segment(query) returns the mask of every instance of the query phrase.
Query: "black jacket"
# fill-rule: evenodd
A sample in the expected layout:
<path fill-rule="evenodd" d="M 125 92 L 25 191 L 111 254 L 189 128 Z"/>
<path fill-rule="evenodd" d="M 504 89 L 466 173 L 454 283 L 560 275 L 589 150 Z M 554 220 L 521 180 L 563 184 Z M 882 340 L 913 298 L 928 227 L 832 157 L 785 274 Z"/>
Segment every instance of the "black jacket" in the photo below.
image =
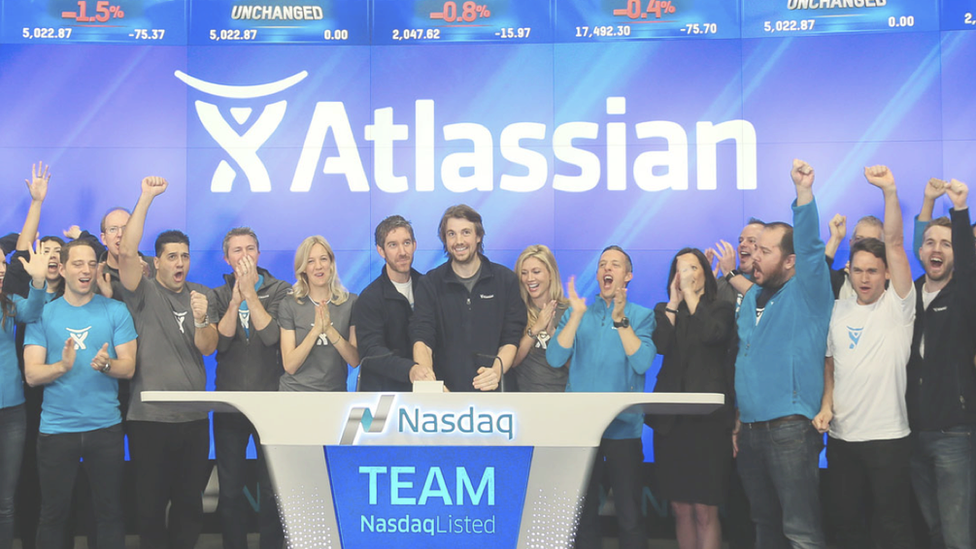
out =
<path fill-rule="evenodd" d="M 912 431 L 939 430 L 959 425 L 976 425 L 976 368 L 973 363 L 976 352 L 976 245 L 969 221 L 969 209 L 958 211 L 951 209 L 953 254 L 955 266 L 952 278 L 930 304 L 928 308 L 923 307 L 923 293 L 924 275 L 915 281 L 917 298 L 915 327 L 908 370 L 906 399 Z M 925 357 L 920 356 L 919 350 L 923 334 L 925 338 Z"/>
<path fill-rule="evenodd" d="M 452 391 L 474 391 L 472 380 L 476 377 L 478 368 L 491 366 L 500 346 L 509 344 L 517 346 L 526 326 L 527 312 L 519 292 L 519 282 L 516 274 L 506 267 L 491 262 L 482 255 L 481 275 L 470 294 L 452 269 L 449 261 L 428 272 L 419 285 L 419 291 L 415 296 L 415 309 L 410 328 L 411 342 L 422 341 L 433 350 L 434 374 Z"/>
<path fill-rule="evenodd" d="M 654 392 L 723 393 L 727 404 L 708 417 L 731 425 L 734 396 L 733 366 L 727 357 L 735 335 L 735 309 L 732 303 L 716 297 L 712 302 L 702 299 L 692 315 L 684 302 L 679 305 L 675 325 L 671 324 L 665 313 L 666 303 L 660 303 L 654 308 L 656 324 L 652 337 L 658 352 L 664 357 L 657 379 Z M 649 425 L 663 433 L 668 433 L 676 418 L 668 415 L 658 416 L 648 414 Z"/>
<path fill-rule="evenodd" d="M 413 311 L 406 297 L 399 292 L 389 278 L 385 266 L 380 275 L 360 293 L 352 312 L 352 323 L 356 328 L 357 344 L 361 359 L 359 391 L 412 391 L 412 384 L 409 379 L 409 372 L 415 363 L 412 357 L 412 345 L 409 333 L 409 325 Z M 411 268 L 411 279 L 415 300 L 422 274 Z"/>
<path fill-rule="evenodd" d="M 216 359 L 216 370 L 215 389 L 223 391 L 277 391 L 283 370 L 279 349 L 280 330 L 277 322 L 278 308 L 283 298 L 290 294 L 291 286 L 284 282 L 276 279 L 265 269 L 259 267 L 258 272 L 264 276 L 263 284 L 257 291 L 259 299 L 272 319 L 264 329 L 258 331 L 251 326 L 249 336 L 242 325 L 239 316 L 236 320 L 236 335 L 232 338 L 219 334 Z M 215 308 L 220 317 L 209 321 L 217 324 L 229 308 L 236 277 L 232 274 L 224 274 L 225 284 L 214 289 Z"/>

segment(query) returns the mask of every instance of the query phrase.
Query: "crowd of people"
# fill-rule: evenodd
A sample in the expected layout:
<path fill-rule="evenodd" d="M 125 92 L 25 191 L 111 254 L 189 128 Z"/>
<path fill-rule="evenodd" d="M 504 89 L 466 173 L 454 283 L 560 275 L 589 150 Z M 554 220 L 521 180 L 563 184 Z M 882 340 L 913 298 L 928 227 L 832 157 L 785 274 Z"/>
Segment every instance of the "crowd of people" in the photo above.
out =
<path fill-rule="evenodd" d="M 674 255 L 665 285 L 667 300 L 650 309 L 627 299 L 635 269 L 627 251 L 613 244 L 602 251 L 596 269 L 597 296 L 579 296 L 574 276 L 564 284 L 552 250 L 541 244 L 527 246 L 512 269 L 489 260 L 484 251 L 485 228 L 480 213 L 463 203 L 445 210 L 437 231 L 448 261 L 423 275 L 412 267 L 417 244 L 411 223 L 398 214 L 383 219 L 374 232 L 383 272 L 357 296 L 340 282 L 334 251 L 323 236 L 306 237 L 296 250 L 292 285 L 261 268 L 258 236 L 247 227 L 231 228 L 224 238 L 225 284 L 212 289 L 190 282 L 190 238 L 175 229 L 158 234 L 152 259 L 138 253 L 151 203 L 169 187 L 161 177 L 146 177 L 134 209 L 113 208 L 102 218 L 100 239 L 76 227 L 34 243 L 50 176 L 47 166 L 36 164 L 27 183 L 32 201 L 22 231 L 0 244 L 16 248 L 3 280 L 0 350 L 0 549 L 9 549 L 14 535 L 14 495 L 25 454 L 36 461 L 41 503 L 36 530 L 37 548 L 61 549 L 66 543 L 75 477 L 82 466 L 90 481 L 96 545 L 101 549 L 124 548 L 122 496 L 124 433 L 134 462 L 140 547 L 192 549 L 203 527 L 202 490 L 208 478 L 209 424 L 206 413 L 141 402 L 146 390 L 203 391 L 207 380 L 202 357 L 215 353 L 217 391 L 344 391 L 348 366 L 358 367 L 361 391 L 410 391 L 414 381 L 441 380 L 448 391 L 641 392 L 655 355 L 664 356 L 654 391 L 724 393 L 727 404 L 711 414 L 695 416 L 618 415 L 603 434 L 579 521 L 576 547 L 601 548 L 598 506 L 603 479 L 613 493 L 621 548 L 647 547 L 640 508 L 643 425 L 654 428 L 656 492 L 671 502 L 681 549 L 713 549 L 722 545 L 718 511 L 736 469 L 749 500 L 758 548 L 825 548 L 821 508 L 831 509 L 837 541 L 843 548 L 914 546 L 909 507 L 913 487 L 934 547 L 973 548 L 976 513 L 976 366 L 976 246 L 962 181 L 929 180 L 915 225 L 915 248 L 924 272 L 914 283 L 904 242 L 902 214 L 893 173 L 884 165 L 865 168 L 864 177 L 883 194 L 884 219 L 864 218 L 855 225 L 845 268 L 830 268 L 847 228 L 845 217 L 832 218 L 828 244 L 821 241 L 812 167 L 796 159 L 790 174 L 796 192 L 792 224 L 749 219 L 736 247 L 724 241 L 709 249 L 683 248 Z M 241 413 L 214 413 L 213 432 L 219 482 L 219 512 L 225 549 L 246 549 L 245 450 L 251 438 L 258 448 L 261 549 L 281 549 L 283 534 L 256 430 Z M 38 433 L 29 433 L 23 383 L 44 388 Z M 821 502 L 819 459 L 826 432 L 830 470 L 826 507 Z M 945 195 L 953 204 L 948 218 L 932 219 L 936 201 Z M 36 439 L 36 453 L 25 452 L 26 441 Z"/>

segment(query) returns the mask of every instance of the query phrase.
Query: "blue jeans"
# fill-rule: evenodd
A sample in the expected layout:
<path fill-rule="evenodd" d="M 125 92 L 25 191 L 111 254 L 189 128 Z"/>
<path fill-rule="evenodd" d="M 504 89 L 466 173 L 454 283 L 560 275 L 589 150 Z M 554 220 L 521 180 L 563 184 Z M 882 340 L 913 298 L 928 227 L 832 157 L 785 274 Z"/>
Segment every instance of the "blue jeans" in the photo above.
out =
<path fill-rule="evenodd" d="M 819 455 L 823 445 L 823 438 L 806 418 L 777 421 L 774 425 L 762 424 L 743 424 L 738 436 L 739 451 L 737 465 L 750 505 L 752 518 L 756 526 L 756 549 L 777 549 L 791 547 L 798 549 L 822 549 L 826 548 L 821 523 L 821 508 L 819 496 Z"/>
<path fill-rule="evenodd" d="M 97 549 L 125 549 L 125 530 L 122 507 L 122 491 L 124 454 L 122 429 L 120 423 L 110 427 L 86 432 L 51 434 L 39 434 L 37 444 L 37 458 L 41 492 L 41 507 L 37 535 L 37 548 L 42 549 L 59 549 L 63 547 L 66 536 L 65 528 L 71 513 L 72 498 L 78 468 L 83 466 L 87 474 L 91 490 L 92 506 L 96 523 Z"/>
<path fill-rule="evenodd" d="M 595 549 L 603 546 L 599 520 L 600 488 L 604 474 L 608 475 L 609 488 L 613 490 L 618 527 L 618 545 L 620 549 L 635 549 L 648 547 L 644 522 L 640 507 L 641 492 L 643 483 L 641 473 L 643 460 L 642 439 L 611 439 L 603 438 L 600 444 L 581 513 L 575 545 L 575 549 Z"/>
<path fill-rule="evenodd" d="M 912 482 L 921 511 L 929 529 L 931 549 L 972 549 L 974 545 L 974 515 L 976 508 L 976 439 L 973 426 L 959 426 L 941 431 L 921 431 L 914 434 L 915 445 L 911 463 Z"/>
<path fill-rule="evenodd" d="M 25 406 L 23 404 L 0 409 L 0 549 L 11 549 L 14 530 L 15 504 L 15 494 L 20 472 L 26 433 L 26 419 Z"/>

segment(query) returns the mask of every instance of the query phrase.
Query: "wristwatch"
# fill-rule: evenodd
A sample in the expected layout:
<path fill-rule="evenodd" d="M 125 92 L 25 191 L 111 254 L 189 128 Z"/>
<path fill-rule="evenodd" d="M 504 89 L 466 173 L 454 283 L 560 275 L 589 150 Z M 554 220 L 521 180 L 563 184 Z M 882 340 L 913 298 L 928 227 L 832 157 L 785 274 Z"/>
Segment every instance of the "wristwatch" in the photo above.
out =
<path fill-rule="evenodd" d="M 724 278 L 725 278 L 726 282 L 731 282 L 731 279 L 735 277 L 736 276 L 743 275 L 741 271 L 737 269 L 733 269 L 733 270 L 726 274 Z"/>
<path fill-rule="evenodd" d="M 107 373 L 111 370 L 111 365 L 110 361 L 108 361 L 98 370 L 102 373 Z"/>
<path fill-rule="evenodd" d="M 631 325 L 630 324 L 628 317 L 623 317 L 621 321 L 620 322 L 614 321 L 612 325 L 616 328 L 627 328 Z"/>

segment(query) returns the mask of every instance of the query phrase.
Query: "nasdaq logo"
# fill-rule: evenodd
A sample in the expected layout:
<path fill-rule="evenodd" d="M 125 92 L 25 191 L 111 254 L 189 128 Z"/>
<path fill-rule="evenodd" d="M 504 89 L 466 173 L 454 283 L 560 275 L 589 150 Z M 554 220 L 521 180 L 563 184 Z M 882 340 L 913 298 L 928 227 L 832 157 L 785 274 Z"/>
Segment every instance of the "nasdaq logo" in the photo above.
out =
<path fill-rule="evenodd" d="M 554 126 L 532 121 L 513 122 L 496 132 L 475 121 L 437 124 L 435 99 L 415 99 L 413 113 L 395 112 L 393 107 L 374 108 L 372 122 L 354 130 L 343 101 L 320 101 L 315 104 L 288 190 L 298 193 L 310 192 L 316 174 L 342 176 L 351 192 L 368 192 L 372 190 L 360 152 L 360 139 L 369 143 L 372 160 L 372 186 L 383 193 L 434 192 L 437 180 L 445 191 L 457 193 L 500 190 L 529 193 L 551 186 L 554 190 L 571 193 L 588 192 L 602 186 L 609 191 L 625 191 L 632 180 L 640 190 L 651 192 L 688 190 L 692 184 L 690 173 L 692 161 L 696 167 L 695 187 L 699 190 L 716 190 L 719 171 L 718 144 L 729 141 L 734 145 L 736 189 L 753 191 L 757 186 L 757 137 L 755 127 L 748 120 L 700 121 L 688 129 L 674 121 L 650 120 L 631 124 L 627 117 L 627 97 L 606 97 L 606 122 L 568 121 Z M 285 118 L 287 100 L 269 103 L 246 132 L 236 130 L 251 118 L 252 109 L 238 105 L 225 108 L 235 124 L 230 123 L 216 104 L 198 100 L 194 106 L 204 128 L 243 172 L 252 192 L 271 192 L 272 180 L 258 153 Z M 241 86 L 211 83 L 176 70 L 175 76 L 191 87 L 206 94 L 232 100 L 250 99 L 275 95 L 306 79 L 307 70 L 274 82 Z M 225 159 L 220 161 L 211 180 L 211 192 L 229 193 L 238 174 Z M 395 152 L 403 150 L 402 142 L 412 140 L 414 172 L 406 175 L 395 163 Z M 437 137 L 454 148 L 437 162 Z M 627 152 L 641 143 L 648 148 L 630 159 Z M 496 152 L 504 161 L 505 173 L 496 173 Z"/>
<path fill-rule="evenodd" d="M 362 425 L 363 432 L 376 433 L 381 433 L 384 429 L 391 408 L 394 400 L 394 395 L 381 395 L 375 415 L 369 408 L 364 406 L 352 408 L 347 419 L 346 425 L 340 438 L 340 445 L 346 445 L 353 444 L 358 433 L 358 428 Z"/>

